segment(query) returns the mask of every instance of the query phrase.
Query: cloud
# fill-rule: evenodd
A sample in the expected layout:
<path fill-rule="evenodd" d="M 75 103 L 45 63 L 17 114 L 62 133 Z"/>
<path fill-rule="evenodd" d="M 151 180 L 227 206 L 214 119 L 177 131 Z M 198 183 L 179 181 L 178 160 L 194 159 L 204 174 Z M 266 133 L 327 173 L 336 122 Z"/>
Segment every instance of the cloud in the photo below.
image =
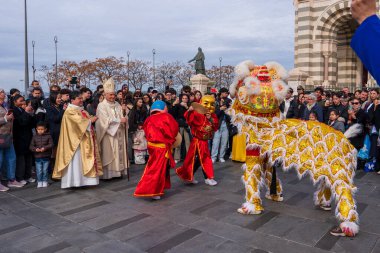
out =
<path fill-rule="evenodd" d="M 206 54 L 206 66 L 219 65 L 219 57 L 223 57 L 223 64 L 235 65 L 243 60 L 252 59 L 259 64 L 271 60 L 279 61 L 289 69 L 293 67 L 294 13 L 292 1 L 267 0 L 263 1 L 241 0 L 228 1 L 212 0 L 195 0 L 191 1 L 179 0 L 135 0 L 69 0 L 61 1 L 28 0 L 28 10 L 29 64 L 31 69 L 32 50 L 31 41 L 36 41 L 35 58 L 36 66 L 49 65 L 55 62 L 54 36 L 58 35 L 58 60 L 76 60 L 93 59 L 112 55 L 125 58 L 127 50 L 131 52 L 131 59 L 152 60 L 152 48 L 157 49 L 156 61 L 178 61 L 186 62 L 196 54 L 199 45 Z M 14 87 L 22 88 L 19 80 L 24 79 L 24 24 L 23 1 L 4 1 L 0 7 L 0 34 L 2 38 L 0 45 L 2 49 L 0 60 L 0 86 L 7 89 Z"/>

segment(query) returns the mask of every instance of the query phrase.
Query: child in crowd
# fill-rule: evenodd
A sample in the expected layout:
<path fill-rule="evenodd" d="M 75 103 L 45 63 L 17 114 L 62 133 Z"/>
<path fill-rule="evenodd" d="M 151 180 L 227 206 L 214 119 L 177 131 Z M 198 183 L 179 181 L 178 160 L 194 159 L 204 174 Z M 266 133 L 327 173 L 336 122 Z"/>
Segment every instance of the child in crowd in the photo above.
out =
<path fill-rule="evenodd" d="M 331 110 L 329 117 L 328 125 L 336 130 L 341 131 L 343 133 L 345 132 L 345 128 L 344 123 L 338 120 L 339 116 L 339 114 L 337 110 Z"/>
<path fill-rule="evenodd" d="M 135 164 L 145 164 L 145 157 L 147 153 L 147 142 L 143 128 L 143 123 L 140 123 L 139 122 L 137 131 L 134 133 L 133 138 L 133 145 L 132 147 L 134 151 L 134 154 Z"/>
<path fill-rule="evenodd" d="M 317 118 L 317 117 L 316 113 L 312 112 L 311 112 L 309 116 L 309 120 L 312 121 L 318 121 Z"/>
<path fill-rule="evenodd" d="M 34 135 L 30 144 L 30 150 L 34 153 L 37 178 L 37 188 L 46 187 L 48 186 L 48 169 L 52 150 L 53 146 L 53 141 L 51 135 L 46 131 L 47 129 L 45 122 L 38 122 L 36 128 L 36 135 Z"/>

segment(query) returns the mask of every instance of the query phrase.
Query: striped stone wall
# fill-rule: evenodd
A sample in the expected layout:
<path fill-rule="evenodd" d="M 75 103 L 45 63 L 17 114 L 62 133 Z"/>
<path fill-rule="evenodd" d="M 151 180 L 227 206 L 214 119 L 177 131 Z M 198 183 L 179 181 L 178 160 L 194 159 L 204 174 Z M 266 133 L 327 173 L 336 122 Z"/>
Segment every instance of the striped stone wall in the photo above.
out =
<path fill-rule="evenodd" d="M 356 22 L 352 20 L 349 0 L 294 0 L 295 12 L 295 67 L 305 71 L 314 82 L 315 86 L 324 85 L 334 89 L 349 86 L 352 91 L 361 85 L 362 73 L 362 65 L 360 61 L 349 46 L 349 44 L 357 26 Z"/>

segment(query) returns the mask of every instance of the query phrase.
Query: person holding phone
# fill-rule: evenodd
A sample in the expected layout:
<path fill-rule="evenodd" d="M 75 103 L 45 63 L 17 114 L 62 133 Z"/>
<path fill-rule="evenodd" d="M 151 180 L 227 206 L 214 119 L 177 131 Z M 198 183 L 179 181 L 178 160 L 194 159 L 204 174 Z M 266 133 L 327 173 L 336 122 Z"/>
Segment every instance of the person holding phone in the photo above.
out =
<path fill-rule="evenodd" d="M 15 177 L 16 163 L 16 156 L 13 144 L 13 131 L 12 133 L 14 117 L 12 110 L 7 110 L 3 105 L 6 95 L 4 90 L 0 88 L 0 168 L 4 164 L 7 169 L 8 187 L 4 186 L 0 183 L 0 191 L 3 192 L 8 191 L 10 187 L 23 187 L 24 185 L 16 181 Z"/>

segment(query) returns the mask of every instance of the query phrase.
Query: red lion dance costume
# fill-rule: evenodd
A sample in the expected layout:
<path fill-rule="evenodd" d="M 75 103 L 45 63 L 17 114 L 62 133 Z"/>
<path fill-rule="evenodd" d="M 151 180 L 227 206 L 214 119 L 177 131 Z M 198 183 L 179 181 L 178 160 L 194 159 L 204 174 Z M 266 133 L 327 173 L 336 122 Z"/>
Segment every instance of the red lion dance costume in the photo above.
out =
<path fill-rule="evenodd" d="M 176 140 L 176 137 L 179 131 L 178 125 L 176 121 L 167 111 L 167 107 L 163 101 L 155 101 L 151 108 L 151 116 L 147 118 L 143 126 L 148 144 L 149 159 L 145 168 L 141 179 L 135 191 L 134 196 L 139 197 L 151 197 L 154 199 L 159 199 L 164 193 L 164 189 L 170 189 L 171 186 L 170 181 L 170 175 L 169 173 L 170 167 L 174 168 L 175 164 L 172 154 L 172 146 Z"/>

